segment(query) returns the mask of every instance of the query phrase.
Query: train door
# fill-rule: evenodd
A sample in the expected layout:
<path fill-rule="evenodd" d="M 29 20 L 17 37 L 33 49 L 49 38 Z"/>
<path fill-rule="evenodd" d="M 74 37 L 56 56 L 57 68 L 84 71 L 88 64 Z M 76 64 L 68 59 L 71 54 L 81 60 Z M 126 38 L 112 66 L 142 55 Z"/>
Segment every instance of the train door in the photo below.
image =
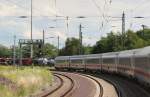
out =
<path fill-rule="evenodd" d="M 131 63 L 130 72 L 131 76 L 134 76 L 135 64 L 135 56 L 136 52 L 134 51 L 132 56 L 131 57 Z"/>
<path fill-rule="evenodd" d="M 113 71 L 117 72 L 117 67 L 119 64 L 119 53 L 116 54 L 115 63 L 115 70 Z"/>
<path fill-rule="evenodd" d="M 68 59 L 68 68 L 70 69 L 71 68 L 70 63 L 71 63 L 70 60 L 70 56 Z"/>
<path fill-rule="evenodd" d="M 102 61 L 102 55 L 100 55 L 99 60 L 100 70 L 102 70 L 102 63 L 103 59 Z"/>
<path fill-rule="evenodd" d="M 86 57 L 83 57 L 84 63 L 84 69 L 86 72 Z"/>

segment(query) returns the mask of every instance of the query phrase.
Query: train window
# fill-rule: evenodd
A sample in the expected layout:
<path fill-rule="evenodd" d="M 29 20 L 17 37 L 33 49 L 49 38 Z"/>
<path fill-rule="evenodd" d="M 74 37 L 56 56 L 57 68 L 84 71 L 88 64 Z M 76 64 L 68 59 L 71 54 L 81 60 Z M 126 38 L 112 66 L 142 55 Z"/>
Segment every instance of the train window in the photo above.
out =
<path fill-rule="evenodd" d="M 131 59 L 126 57 L 122 57 L 124 58 L 119 58 L 119 65 L 122 65 L 131 66 Z"/>
<path fill-rule="evenodd" d="M 135 57 L 135 67 L 140 68 L 141 68 L 148 71 L 149 70 L 149 66 L 148 61 L 149 61 L 147 57 Z"/>
<path fill-rule="evenodd" d="M 101 60 L 97 59 L 86 59 L 86 64 L 99 64 L 99 61 Z"/>
<path fill-rule="evenodd" d="M 71 63 L 76 64 L 82 64 L 83 60 L 82 62 L 82 59 L 78 59 L 74 60 L 71 60 Z"/>
<path fill-rule="evenodd" d="M 56 63 L 59 64 L 66 64 L 68 62 L 65 60 L 56 60 Z"/>
<path fill-rule="evenodd" d="M 103 64 L 115 64 L 115 58 L 104 58 L 103 60 Z"/>

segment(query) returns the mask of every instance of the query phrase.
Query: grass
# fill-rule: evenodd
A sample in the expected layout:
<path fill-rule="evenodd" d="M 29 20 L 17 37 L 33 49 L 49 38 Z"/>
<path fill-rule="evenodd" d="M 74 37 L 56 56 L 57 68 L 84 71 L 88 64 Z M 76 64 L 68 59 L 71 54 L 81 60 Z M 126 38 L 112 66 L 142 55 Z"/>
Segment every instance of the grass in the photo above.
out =
<path fill-rule="evenodd" d="M 10 66 L 0 66 L 0 77 L 4 77 L 12 81 L 18 88 L 15 90 L 13 90 L 8 86 L 1 84 L 0 85 L 0 97 L 25 97 L 41 89 L 46 86 L 50 85 L 52 81 L 52 76 L 50 72 L 50 71 L 47 70 L 47 68 L 37 67 L 19 67 L 21 68 Z"/>

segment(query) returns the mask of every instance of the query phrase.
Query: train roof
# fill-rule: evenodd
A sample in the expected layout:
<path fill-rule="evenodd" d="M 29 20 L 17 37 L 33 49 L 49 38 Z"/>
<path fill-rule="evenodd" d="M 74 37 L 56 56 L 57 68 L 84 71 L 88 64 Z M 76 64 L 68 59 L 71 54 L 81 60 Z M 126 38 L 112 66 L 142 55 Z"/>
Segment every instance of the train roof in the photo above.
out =
<path fill-rule="evenodd" d="M 83 56 L 85 55 L 73 55 L 75 56 L 70 56 L 70 59 L 74 60 L 79 59 L 83 59 Z"/>
<path fill-rule="evenodd" d="M 135 53 L 139 51 L 141 49 L 132 49 L 134 50 L 130 50 L 120 51 L 118 54 L 119 57 L 126 57 L 131 56 Z"/>
<path fill-rule="evenodd" d="M 145 56 L 150 55 L 150 46 L 146 47 L 145 47 L 141 49 L 137 52 L 136 51 L 135 56 Z"/>
<path fill-rule="evenodd" d="M 117 52 L 111 52 L 107 53 L 103 53 L 102 56 L 103 54 L 103 58 L 107 58 L 116 57 L 116 55 L 119 53 Z"/>
<path fill-rule="evenodd" d="M 84 55 L 84 56 L 86 59 L 91 58 L 89 59 L 93 58 L 94 59 L 99 58 L 103 55 L 101 54 L 90 54 L 88 55 Z"/>
<path fill-rule="evenodd" d="M 59 56 L 54 59 L 56 60 L 65 60 L 69 59 L 69 56 Z"/>
<path fill-rule="evenodd" d="M 66 56 L 60 56 L 55 58 L 55 60 L 64 60 L 65 58 L 65 60 L 70 58 L 73 59 L 82 59 L 83 57 L 86 58 L 100 58 L 100 56 L 103 56 L 103 58 L 107 58 L 116 57 L 117 54 L 119 57 L 126 57 L 133 56 L 134 53 L 136 55 L 134 56 L 139 56 L 150 55 L 150 46 L 147 46 L 147 47 L 135 49 L 130 50 L 126 50 L 117 52 L 111 52 L 99 54 L 94 54 L 84 55 L 80 55 Z"/>

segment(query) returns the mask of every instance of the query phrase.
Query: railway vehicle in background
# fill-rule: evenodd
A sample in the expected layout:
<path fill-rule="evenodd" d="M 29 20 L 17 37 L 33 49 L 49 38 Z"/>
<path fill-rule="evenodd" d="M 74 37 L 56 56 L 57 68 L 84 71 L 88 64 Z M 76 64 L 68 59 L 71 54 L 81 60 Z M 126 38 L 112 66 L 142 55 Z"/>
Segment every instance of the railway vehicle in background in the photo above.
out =
<path fill-rule="evenodd" d="M 22 65 L 31 65 L 32 63 L 32 59 L 30 58 L 22 58 L 21 62 L 20 63 L 20 59 L 17 58 L 15 61 L 15 64 L 20 64 L 22 61 Z M 13 65 L 13 58 L 0 58 L 0 65 Z"/>
<path fill-rule="evenodd" d="M 70 69 L 79 70 L 77 69 L 84 70 L 89 70 L 96 71 L 94 70 L 106 71 L 110 73 L 115 73 L 120 74 L 127 77 L 136 79 L 140 82 L 146 85 L 149 85 L 150 87 L 150 46 L 146 47 L 138 49 L 128 50 L 117 52 L 112 52 L 100 54 L 81 55 L 69 56 L 60 56 L 55 58 L 56 63 L 55 66 L 56 69 Z"/>
<path fill-rule="evenodd" d="M 44 65 L 50 66 L 54 66 L 55 62 L 55 60 L 51 58 L 35 58 L 33 61 L 34 64 L 37 65 L 41 66 Z"/>
<path fill-rule="evenodd" d="M 0 58 L 0 65 L 6 65 L 6 63 L 7 65 L 6 58 Z"/>
<path fill-rule="evenodd" d="M 22 61 L 22 65 L 28 65 L 28 66 L 32 65 L 32 59 L 30 58 L 23 58 Z"/>

